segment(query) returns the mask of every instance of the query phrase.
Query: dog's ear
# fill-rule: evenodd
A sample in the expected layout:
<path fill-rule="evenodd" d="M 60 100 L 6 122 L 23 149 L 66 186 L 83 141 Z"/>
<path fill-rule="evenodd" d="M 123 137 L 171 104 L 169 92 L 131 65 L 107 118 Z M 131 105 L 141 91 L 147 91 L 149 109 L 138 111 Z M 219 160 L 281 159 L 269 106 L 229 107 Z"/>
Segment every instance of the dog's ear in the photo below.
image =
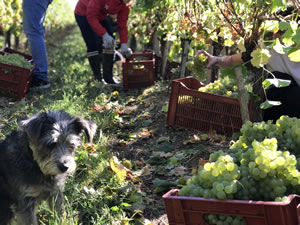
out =
<path fill-rule="evenodd" d="M 82 131 L 84 131 L 86 135 L 89 142 L 91 143 L 96 132 L 97 126 L 94 122 L 87 120 L 84 119 L 79 117 L 75 117 L 71 122 L 70 124 L 72 127 L 72 128 L 78 135 L 82 133 Z"/>
<path fill-rule="evenodd" d="M 47 113 L 43 112 L 32 116 L 27 119 L 20 122 L 21 127 L 22 127 L 27 134 L 30 139 L 37 139 L 40 135 L 41 129 L 44 123 L 47 119 Z"/>

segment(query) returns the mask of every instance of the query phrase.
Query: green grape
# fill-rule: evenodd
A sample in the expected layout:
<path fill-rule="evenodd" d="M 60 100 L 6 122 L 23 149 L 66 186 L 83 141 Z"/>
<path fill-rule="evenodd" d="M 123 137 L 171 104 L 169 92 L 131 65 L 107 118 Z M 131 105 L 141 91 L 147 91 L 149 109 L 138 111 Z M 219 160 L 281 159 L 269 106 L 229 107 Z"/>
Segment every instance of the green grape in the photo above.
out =
<path fill-rule="evenodd" d="M 203 197 L 204 191 L 202 187 L 198 186 L 199 187 L 195 187 L 194 190 L 191 191 L 191 196 L 198 197 Z"/>
<path fill-rule="evenodd" d="M 206 171 L 210 171 L 212 167 L 210 163 L 205 163 L 204 168 Z"/>
<path fill-rule="evenodd" d="M 213 171 L 211 172 L 212 176 L 213 176 L 215 177 L 219 175 L 219 171 L 215 168 L 211 170 Z"/>
<path fill-rule="evenodd" d="M 195 185 L 185 185 L 187 186 L 183 186 L 179 192 L 179 196 L 190 196 L 192 192 L 195 187 Z"/>
<path fill-rule="evenodd" d="M 223 191 L 224 189 L 224 185 L 221 183 L 217 183 L 216 187 L 215 187 L 217 191 Z"/>
<path fill-rule="evenodd" d="M 234 163 L 227 163 L 226 165 L 226 169 L 229 171 L 233 171 L 235 168 Z"/>
<path fill-rule="evenodd" d="M 231 185 L 227 185 L 227 187 L 226 185 L 224 190 L 226 194 L 231 194 L 233 191 L 233 189 Z"/>
<path fill-rule="evenodd" d="M 217 191 L 217 194 L 216 195 L 218 199 L 225 199 L 226 197 L 226 195 L 224 191 Z"/>

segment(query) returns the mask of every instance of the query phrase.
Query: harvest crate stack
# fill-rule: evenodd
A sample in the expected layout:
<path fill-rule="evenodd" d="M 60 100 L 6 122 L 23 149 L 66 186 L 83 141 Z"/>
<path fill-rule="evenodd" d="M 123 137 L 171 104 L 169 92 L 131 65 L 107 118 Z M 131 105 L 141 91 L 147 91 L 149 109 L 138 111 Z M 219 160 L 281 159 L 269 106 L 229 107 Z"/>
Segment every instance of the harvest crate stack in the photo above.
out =
<path fill-rule="evenodd" d="M 133 53 L 133 55 L 122 64 L 123 80 L 123 86 L 124 90 L 140 88 L 144 88 L 153 85 L 155 81 L 155 57 L 154 52 L 136 52 L 138 53 Z"/>
<path fill-rule="evenodd" d="M 299 221 L 297 209 L 300 201 L 300 196 L 296 195 L 289 195 L 288 200 L 284 202 L 249 201 L 233 200 L 224 200 L 208 199 L 197 197 L 184 197 L 178 196 L 178 189 L 173 189 L 163 195 L 164 202 L 169 224 L 170 225 L 209 225 L 204 219 L 205 214 L 213 214 L 229 216 L 238 216 L 242 218 L 247 225 L 298 225 Z"/>
<path fill-rule="evenodd" d="M 17 97 L 18 99 L 22 99 L 25 95 L 29 88 L 32 80 L 32 69 L 29 69 L 3 63 L 0 63 L 0 91 L 2 95 Z M 0 51 L 0 55 L 11 54 L 17 54 L 23 56 L 26 60 L 31 61 L 32 61 L 32 57 L 30 55 L 23 53 L 19 51 L 8 48 L 6 48 L 2 51 Z"/>
<path fill-rule="evenodd" d="M 167 124 L 171 126 L 203 131 L 207 132 L 214 130 L 219 134 L 223 134 L 230 137 L 234 132 L 238 132 L 243 124 L 241 116 L 239 100 L 235 98 L 206 93 L 198 91 L 199 88 L 205 86 L 199 81 L 192 77 L 188 77 L 177 79 L 172 81 L 172 87 L 169 104 L 167 119 Z M 254 117 L 249 106 L 250 120 Z"/>

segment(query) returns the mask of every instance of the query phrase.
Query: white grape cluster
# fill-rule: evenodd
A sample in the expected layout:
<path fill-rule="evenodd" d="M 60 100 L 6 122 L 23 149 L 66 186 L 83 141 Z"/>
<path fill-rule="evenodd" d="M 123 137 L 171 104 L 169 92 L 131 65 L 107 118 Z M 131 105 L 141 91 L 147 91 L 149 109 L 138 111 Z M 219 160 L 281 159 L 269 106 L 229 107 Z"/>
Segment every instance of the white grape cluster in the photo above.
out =
<path fill-rule="evenodd" d="M 186 64 L 187 69 L 194 75 L 197 79 L 204 80 L 208 77 L 205 76 L 207 75 L 206 62 L 207 58 L 205 55 L 201 54 L 196 56 L 195 56 L 192 61 L 188 61 Z"/>
<path fill-rule="evenodd" d="M 188 180 L 186 185 L 179 191 L 179 195 L 209 198 L 224 199 L 250 200 L 263 201 L 286 201 L 288 194 L 300 193 L 300 173 L 297 167 L 297 149 L 299 149 L 299 134 L 300 120 L 295 118 L 290 118 L 286 116 L 282 116 L 275 124 L 268 122 L 255 123 L 249 122 L 245 123 L 242 128 L 239 140 L 232 144 L 230 149 L 217 151 L 217 152 L 210 154 L 209 161 L 199 168 L 198 173 Z M 220 218 L 216 215 L 210 216 L 209 224 L 226 224 L 227 216 Z M 245 224 L 242 219 L 239 223 L 236 218 L 236 224 Z M 206 218 L 208 222 L 209 217 L 207 214 Z"/>
<path fill-rule="evenodd" d="M 243 146 L 247 146 L 251 144 L 253 140 L 261 141 L 267 138 L 276 138 L 278 142 L 279 148 L 282 150 L 287 150 L 291 153 L 297 156 L 300 154 L 300 120 L 294 117 L 282 116 L 275 122 L 277 123 L 272 123 L 272 121 L 265 122 L 253 123 L 249 121 L 244 124 L 241 129 L 241 135 L 238 141 L 234 144 L 232 148 L 243 148 Z"/>
<path fill-rule="evenodd" d="M 234 79 L 232 79 L 227 76 L 220 78 L 212 83 L 210 83 L 205 86 L 198 89 L 198 91 L 214 94 L 220 95 L 224 96 L 237 98 L 238 96 L 238 88 L 236 84 L 236 80 Z M 247 84 L 245 87 L 248 93 L 251 95 L 250 93 L 252 93 L 252 89 L 251 85 Z"/>
<path fill-rule="evenodd" d="M 0 55 L 0 63 L 9 64 L 7 65 L 12 65 L 28 69 L 31 69 L 33 67 L 31 63 L 26 60 L 23 56 L 16 54 L 6 54 L 4 55 Z"/>

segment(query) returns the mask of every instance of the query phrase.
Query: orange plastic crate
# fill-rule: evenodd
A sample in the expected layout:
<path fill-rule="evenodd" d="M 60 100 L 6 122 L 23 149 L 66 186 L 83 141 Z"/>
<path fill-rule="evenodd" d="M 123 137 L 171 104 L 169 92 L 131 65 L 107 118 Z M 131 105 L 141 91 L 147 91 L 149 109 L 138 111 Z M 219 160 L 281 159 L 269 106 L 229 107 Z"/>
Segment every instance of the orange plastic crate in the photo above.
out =
<path fill-rule="evenodd" d="M 22 99 L 25 95 L 29 88 L 32 80 L 32 70 L 16 66 L 0 63 L 0 90 L 1 94 L 6 95 L 17 97 L 17 98 Z M 31 56 L 21 52 L 9 48 L 5 48 L 4 50 L 0 52 L 1 56 L 7 53 L 13 54 L 11 53 L 22 55 L 26 59 L 29 61 L 33 59 L 32 58 Z"/>
<path fill-rule="evenodd" d="M 123 86 L 124 90 L 139 88 L 144 88 L 153 85 L 155 81 L 155 61 L 154 52 L 136 52 L 138 53 L 133 53 L 133 55 L 122 64 L 123 78 Z"/>
<path fill-rule="evenodd" d="M 289 195 L 287 201 L 283 202 L 252 201 L 230 200 L 224 200 L 208 199 L 197 197 L 184 197 L 178 196 L 178 189 L 173 189 L 163 195 L 164 202 L 169 224 L 170 225 L 210 225 L 205 222 L 204 217 L 205 214 L 214 214 L 232 216 L 239 216 L 243 218 L 247 225 L 300 225 L 298 215 L 298 206 L 300 202 L 300 196 L 296 195 Z"/>
<path fill-rule="evenodd" d="M 172 88 L 169 102 L 167 120 L 167 125 L 208 132 L 209 131 L 214 130 L 219 134 L 223 134 L 230 137 L 234 132 L 239 132 L 243 124 L 240 111 L 239 99 L 202 92 L 197 91 L 199 88 L 205 86 L 199 81 L 192 77 L 187 77 L 185 78 L 177 79 L 172 81 Z M 254 117 L 249 106 L 250 120 Z"/>

